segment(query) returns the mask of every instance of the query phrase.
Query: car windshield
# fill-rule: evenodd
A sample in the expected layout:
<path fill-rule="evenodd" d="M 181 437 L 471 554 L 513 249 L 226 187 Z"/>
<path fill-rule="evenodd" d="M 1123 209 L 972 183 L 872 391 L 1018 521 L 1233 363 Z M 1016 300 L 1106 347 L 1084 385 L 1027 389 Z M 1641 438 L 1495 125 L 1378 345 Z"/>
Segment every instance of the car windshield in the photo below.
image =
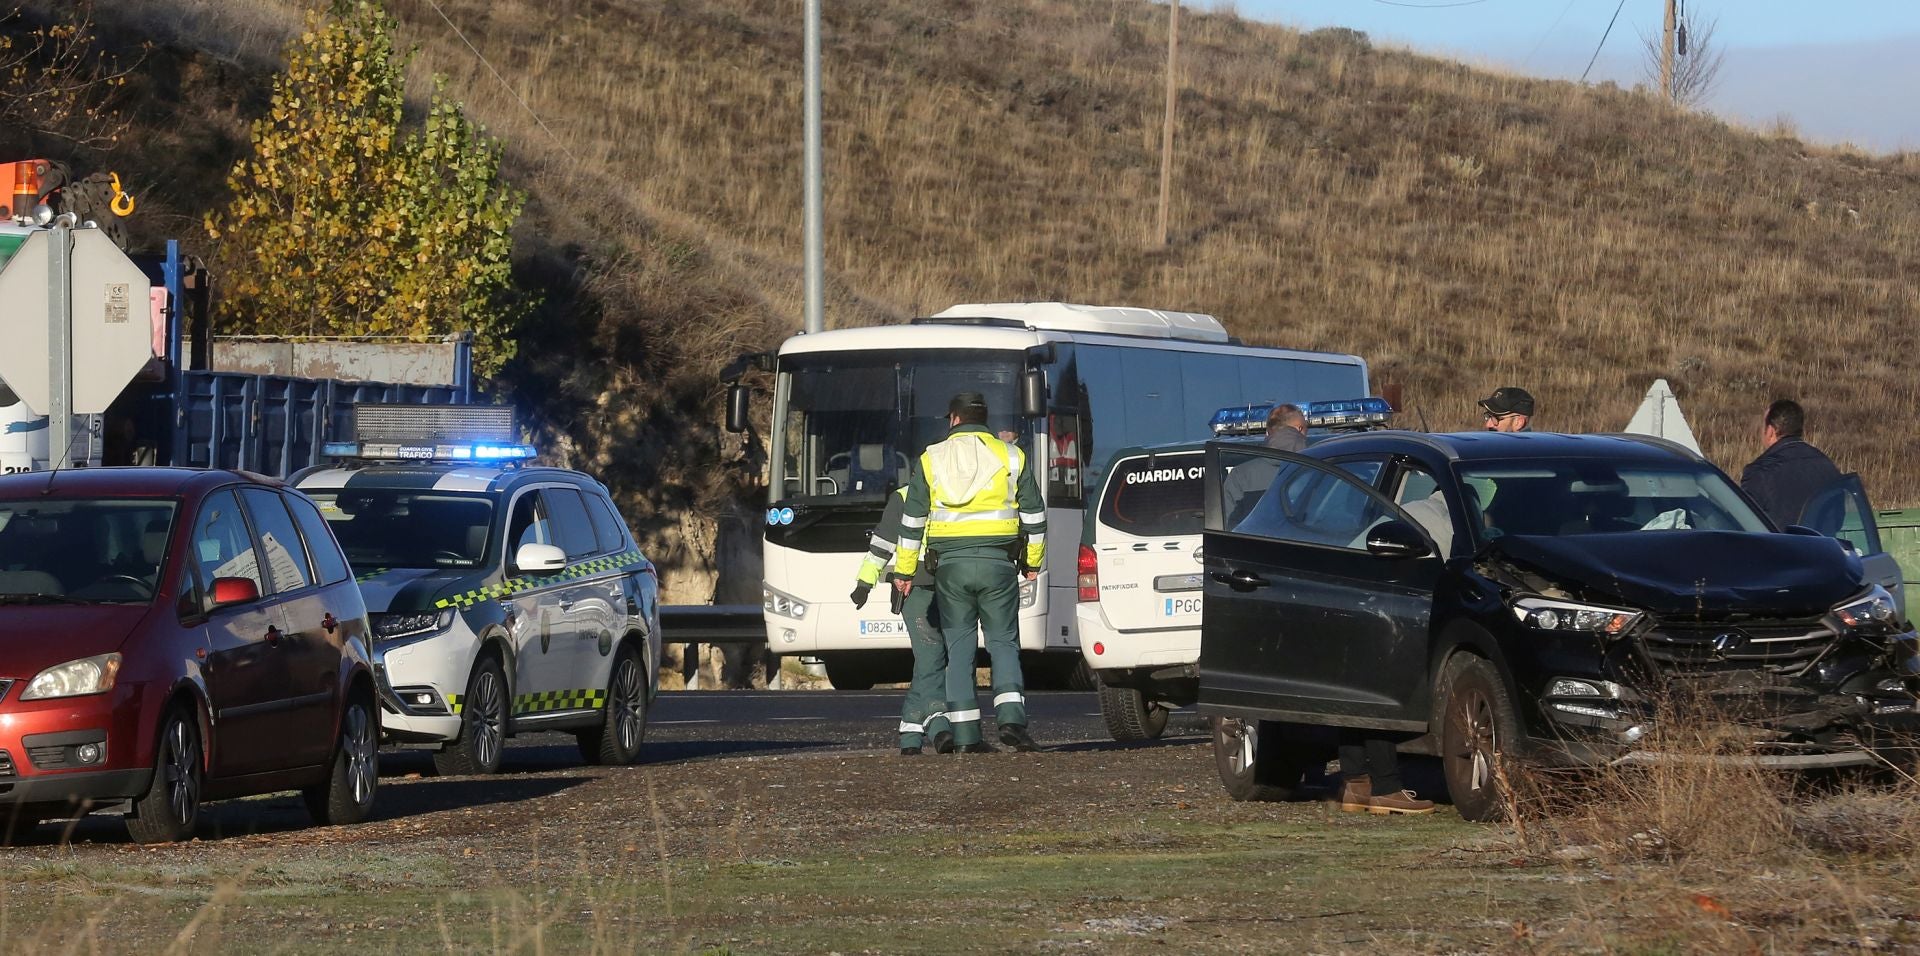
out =
<path fill-rule="evenodd" d="M 775 500 L 803 497 L 864 497 L 876 500 L 907 479 L 909 465 L 926 447 L 948 435 L 948 401 L 959 391 L 981 392 L 989 407 L 988 429 L 998 432 L 1024 432 L 1019 415 L 1018 386 L 1022 356 L 1015 352 L 953 350 L 803 354 L 782 360 L 773 455 L 772 493 Z"/>
<path fill-rule="evenodd" d="M 1469 510 L 1479 514 L 1477 533 L 1484 539 L 1508 535 L 1551 536 L 1665 530 L 1723 530 L 1757 532 L 1770 530 L 1765 520 L 1744 501 L 1720 472 L 1704 464 L 1653 464 L 1584 459 L 1473 462 L 1459 467 L 1462 484 L 1467 490 Z"/>
<path fill-rule="evenodd" d="M 327 490 L 308 490 L 357 573 L 389 568 L 459 568 L 480 566 L 486 554 L 495 511 L 492 499 L 482 495 L 383 488 Z"/>
<path fill-rule="evenodd" d="M 173 501 L 136 499 L 36 499 L 0 500 L 0 603 L 68 602 L 145 603 L 155 594 L 177 508 Z"/>

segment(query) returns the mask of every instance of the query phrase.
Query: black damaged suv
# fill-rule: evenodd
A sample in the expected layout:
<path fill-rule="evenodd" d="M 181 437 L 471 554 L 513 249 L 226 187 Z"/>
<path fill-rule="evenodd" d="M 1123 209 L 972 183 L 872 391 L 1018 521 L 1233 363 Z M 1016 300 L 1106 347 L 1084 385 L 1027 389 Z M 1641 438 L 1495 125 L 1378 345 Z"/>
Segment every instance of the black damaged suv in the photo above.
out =
<path fill-rule="evenodd" d="M 1439 435 L 1387 431 L 1330 439 L 1299 455 L 1229 443 L 1209 444 L 1199 704 L 1214 719 L 1216 759 L 1228 789 L 1237 799 L 1284 799 L 1308 768 L 1331 757 L 1334 727 L 1369 728 L 1401 737 L 1405 751 L 1440 755 L 1451 800 L 1467 819 L 1486 819 L 1500 812 L 1496 753 L 1561 764 L 1589 764 L 1628 757 L 1647 730 L 1655 702 L 1681 697 L 1729 716 L 1766 763 L 1787 768 L 1867 764 L 1915 728 L 1920 649 L 1897 596 L 1866 573 L 1856 547 L 1807 528 L 1776 529 L 1720 470 L 1678 445 L 1640 437 L 1470 433 Z M 1849 539 L 1872 534 L 1871 510 L 1851 478 L 1814 505 Z"/>

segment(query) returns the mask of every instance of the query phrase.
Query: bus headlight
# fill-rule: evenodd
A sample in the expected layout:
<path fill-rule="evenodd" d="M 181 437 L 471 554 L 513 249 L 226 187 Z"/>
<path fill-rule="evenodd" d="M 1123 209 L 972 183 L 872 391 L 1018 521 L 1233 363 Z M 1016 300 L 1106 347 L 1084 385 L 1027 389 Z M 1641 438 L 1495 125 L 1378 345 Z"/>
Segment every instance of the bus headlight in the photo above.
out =
<path fill-rule="evenodd" d="M 763 584 L 763 608 L 766 612 L 796 619 L 805 619 L 809 605 L 800 599 Z"/>

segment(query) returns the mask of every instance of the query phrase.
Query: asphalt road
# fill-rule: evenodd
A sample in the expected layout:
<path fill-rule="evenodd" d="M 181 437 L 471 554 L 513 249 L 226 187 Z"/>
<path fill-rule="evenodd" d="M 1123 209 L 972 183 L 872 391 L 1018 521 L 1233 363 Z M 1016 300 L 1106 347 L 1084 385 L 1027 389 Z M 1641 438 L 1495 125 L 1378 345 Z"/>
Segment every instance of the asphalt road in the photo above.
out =
<path fill-rule="evenodd" d="M 643 761 L 649 764 L 814 751 L 897 749 L 897 730 L 904 691 L 662 691 L 650 713 Z M 1028 696 L 1029 726 L 1037 741 L 1048 750 L 1081 750 L 1120 747 L 1107 734 L 1096 694 L 1084 692 L 1030 692 Z M 502 769 L 521 772 L 578 766 L 580 760 L 571 735 L 544 733 L 515 738 L 509 744 Z M 1206 740 L 1206 721 L 1188 708 L 1171 715 L 1164 742 L 1193 744 Z M 389 773 L 427 772 L 432 764 L 424 749 L 393 749 L 382 754 L 382 770 Z M 991 713 L 990 698 L 982 697 L 983 713 Z"/>

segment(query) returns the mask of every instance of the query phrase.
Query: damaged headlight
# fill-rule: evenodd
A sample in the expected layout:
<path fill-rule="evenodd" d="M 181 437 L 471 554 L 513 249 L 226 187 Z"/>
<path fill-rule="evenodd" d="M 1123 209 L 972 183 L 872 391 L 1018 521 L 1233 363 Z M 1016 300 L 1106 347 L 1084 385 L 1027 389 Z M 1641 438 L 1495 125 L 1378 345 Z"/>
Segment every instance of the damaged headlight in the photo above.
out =
<path fill-rule="evenodd" d="M 1840 621 L 1851 628 L 1866 628 L 1889 627 L 1897 623 L 1898 615 L 1897 607 L 1891 595 L 1883 586 L 1875 585 L 1862 594 L 1834 608 L 1833 612 Z"/>
<path fill-rule="evenodd" d="M 1523 597 L 1513 601 L 1512 609 L 1517 619 L 1535 629 L 1544 631 L 1590 633 L 1610 636 L 1624 634 L 1642 617 L 1642 612 L 1603 607 L 1537 597 Z"/>

